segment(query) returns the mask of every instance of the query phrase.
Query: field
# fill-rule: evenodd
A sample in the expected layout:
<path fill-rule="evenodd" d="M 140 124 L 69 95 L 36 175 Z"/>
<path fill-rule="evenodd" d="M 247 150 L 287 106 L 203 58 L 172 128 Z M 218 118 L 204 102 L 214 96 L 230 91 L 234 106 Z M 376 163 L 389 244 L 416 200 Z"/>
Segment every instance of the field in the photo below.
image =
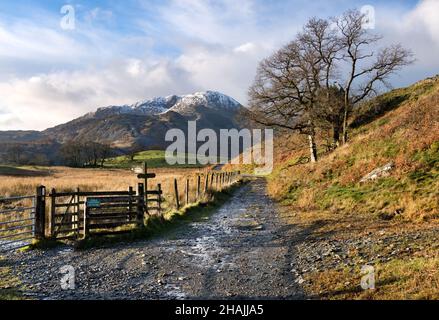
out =
<path fill-rule="evenodd" d="M 171 166 L 166 162 L 165 155 L 165 151 L 151 151 L 145 151 L 136 153 L 132 161 L 128 158 L 130 157 L 122 156 L 108 159 L 105 163 L 105 167 L 112 168 L 130 168 L 134 165 L 140 165 L 147 161 L 149 168 L 166 168 Z M 196 168 L 201 166 L 199 165 L 191 165 L 180 165 L 172 166 L 172 168 Z M 182 155 L 186 159 L 190 159 L 194 156 Z M 185 162 L 188 163 L 188 161 Z"/>
<path fill-rule="evenodd" d="M 0 167 L 0 198 L 34 194 L 37 187 L 43 185 L 49 190 L 55 188 L 57 192 L 68 192 L 76 190 L 78 188 L 83 191 L 116 191 L 127 190 L 131 186 L 136 189 L 138 183 L 143 182 L 137 178 L 137 174 L 128 169 L 82 169 L 62 167 L 6 167 Z M 157 174 L 157 178 L 148 180 L 148 189 L 157 189 L 157 184 L 161 183 L 165 199 L 172 202 L 174 195 L 174 179 L 177 179 L 180 188 L 179 193 L 182 197 L 186 183 L 186 179 L 190 179 L 190 185 L 191 193 L 194 194 L 196 177 L 196 173 L 200 173 L 204 170 L 194 168 L 190 169 L 178 168 L 156 168 L 149 171 Z"/>

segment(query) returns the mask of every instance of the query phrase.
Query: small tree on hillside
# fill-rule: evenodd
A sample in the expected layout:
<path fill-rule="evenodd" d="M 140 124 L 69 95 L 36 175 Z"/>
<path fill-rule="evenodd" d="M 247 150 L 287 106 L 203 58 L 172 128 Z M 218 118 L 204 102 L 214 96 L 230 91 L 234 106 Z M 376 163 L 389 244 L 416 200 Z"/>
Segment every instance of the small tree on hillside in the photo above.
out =
<path fill-rule="evenodd" d="M 135 158 L 136 155 L 140 152 L 144 150 L 144 148 L 139 143 L 135 142 L 131 147 L 129 147 L 125 153 L 127 160 L 133 162 Z"/>
<path fill-rule="evenodd" d="M 111 146 L 109 144 L 103 143 L 104 144 L 100 144 L 98 151 L 98 156 L 101 168 L 105 167 L 104 166 L 105 161 L 111 156 L 112 152 Z"/>

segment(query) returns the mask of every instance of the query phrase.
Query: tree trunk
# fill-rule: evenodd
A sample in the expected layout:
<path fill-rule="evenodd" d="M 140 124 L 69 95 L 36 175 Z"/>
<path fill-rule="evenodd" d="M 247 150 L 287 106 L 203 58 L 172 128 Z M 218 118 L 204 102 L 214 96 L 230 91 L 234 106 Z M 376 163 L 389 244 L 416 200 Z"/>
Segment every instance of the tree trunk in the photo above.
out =
<path fill-rule="evenodd" d="M 347 143 L 348 139 L 348 128 L 347 119 L 348 118 L 344 119 L 343 124 L 342 141 L 342 143 L 343 145 Z"/>
<path fill-rule="evenodd" d="M 311 134 L 307 137 L 309 138 L 310 156 L 311 163 L 315 163 L 318 161 L 317 148 L 315 140 L 315 135 L 313 134 Z"/>
<path fill-rule="evenodd" d="M 340 145 L 340 127 L 339 123 L 333 125 L 333 147 L 334 149 L 339 147 Z"/>
<path fill-rule="evenodd" d="M 343 145 L 347 143 L 348 139 L 348 122 L 350 106 L 349 98 L 348 93 L 349 92 L 347 89 L 345 97 L 344 113 L 343 117 L 342 138 L 342 143 Z"/>

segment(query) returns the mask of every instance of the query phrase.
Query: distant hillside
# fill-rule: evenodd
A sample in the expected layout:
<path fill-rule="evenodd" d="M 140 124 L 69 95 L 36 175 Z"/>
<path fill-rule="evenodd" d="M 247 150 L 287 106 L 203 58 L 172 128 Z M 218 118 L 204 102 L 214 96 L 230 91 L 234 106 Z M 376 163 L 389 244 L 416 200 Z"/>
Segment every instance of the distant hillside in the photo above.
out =
<path fill-rule="evenodd" d="M 211 91 L 182 96 L 172 96 L 161 98 L 156 98 L 131 105 L 105 107 L 64 124 L 40 132 L 32 131 L 14 131 L 0 132 L 0 147 L 5 151 L 7 144 L 18 143 L 29 153 L 37 152 L 45 154 L 50 160 L 55 160 L 57 156 L 56 150 L 60 145 L 69 141 L 90 141 L 110 144 L 114 148 L 120 150 L 127 149 L 134 145 L 149 149 L 165 149 L 169 143 L 164 142 L 166 133 L 169 129 L 180 129 L 186 132 L 188 121 L 197 121 L 198 131 L 207 128 L 215 130 L 237 128 L 241 127 L 235 119 L 242 107 L 237 101 L 223 94 Z"/>

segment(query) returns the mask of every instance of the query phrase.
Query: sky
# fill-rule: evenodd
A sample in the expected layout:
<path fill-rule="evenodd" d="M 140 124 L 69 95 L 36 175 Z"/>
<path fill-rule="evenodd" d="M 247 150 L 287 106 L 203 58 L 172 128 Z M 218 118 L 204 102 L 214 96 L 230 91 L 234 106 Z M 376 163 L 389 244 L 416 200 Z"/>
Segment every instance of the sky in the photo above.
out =
<path fill-rule="evenodd" d="M 214 90 L 230 95 L 245 105 L 247 101 L 247 92 L 255 76 L 258 63 L 295 37 L 308 19 L 315 16 L 324 18 L 339 15 L 348 9 L 361 8 L 366 5 L 374 6 L 376 19 L 374 32 L 384 35 L 381 45 L 401 43 L 415 53 L 416 63 L 392 78 L 391 82 L 394 87 L 400 87 L 439 73 L 439 0 L 366 0 L 362 1 L 352 0 L 163 0 L 16 0 L 12 1 L 0 0 L 0 130 L 40 130 L 60 124 L 103 106 L 130 104 L 154 97 Z"/>

